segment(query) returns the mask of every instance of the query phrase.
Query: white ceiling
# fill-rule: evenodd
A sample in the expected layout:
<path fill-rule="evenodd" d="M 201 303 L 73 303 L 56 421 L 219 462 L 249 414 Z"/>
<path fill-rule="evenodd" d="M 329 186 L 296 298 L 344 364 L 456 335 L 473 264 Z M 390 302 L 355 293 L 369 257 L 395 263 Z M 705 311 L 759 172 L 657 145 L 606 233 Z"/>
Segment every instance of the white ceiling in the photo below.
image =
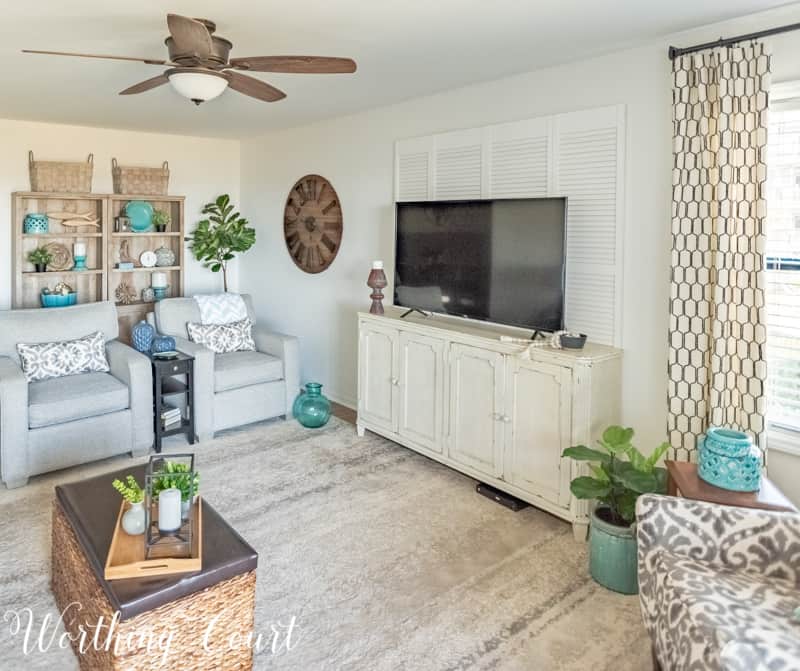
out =
<path fill-rule="evenodd" d="M 674 32 L 786 4 L 780 0 L 236 0 L 225 2 L 170 0 L 3 0 L 0 49 L 2 57 L 0 117 L 197 135 L 243 137 L 386 104 L 468 84 L 569 61 L 645 41 Z M 233 56 L 300 54 L 354 57 L 360 67 L 355 75 L 257 75 L 284 90 L 288 97 L 277 103 L 262 103 L 228 90 L 218 99 L 197 107 L 166 86 L 135 96 L 119 97 L 116 92 L 159 73 L 160 67 L 143 64 L 20 54 L 22 48 L 165 58 L 166 11 L 215 20 L 218 34 L 234 42 Z"/>

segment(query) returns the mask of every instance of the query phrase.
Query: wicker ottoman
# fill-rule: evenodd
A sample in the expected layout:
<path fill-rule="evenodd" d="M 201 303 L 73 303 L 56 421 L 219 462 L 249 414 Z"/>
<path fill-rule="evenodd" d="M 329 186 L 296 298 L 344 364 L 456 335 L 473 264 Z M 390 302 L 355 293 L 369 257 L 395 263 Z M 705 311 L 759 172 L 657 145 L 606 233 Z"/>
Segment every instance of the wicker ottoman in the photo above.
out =
<path fill-rule="evenodd" d="M 148 671 L 180 669 L 184 671 L 252 669 L 252 648 L 247 644 L 254 631 L 255 590 L 257 553 L 204 501 L 204 552 L 203 571 L 194 574 L 105 582 L 102 569 L 116 518 L 119 500 L 110 483 L 114 478 L 129 473 L 140 476 L 136 468 L 56 488 L 52 526 L 52 590 L 82 670 L 105 670 Z M 98 646 L 93 639 L 99 622 L 102 626 Z"/>

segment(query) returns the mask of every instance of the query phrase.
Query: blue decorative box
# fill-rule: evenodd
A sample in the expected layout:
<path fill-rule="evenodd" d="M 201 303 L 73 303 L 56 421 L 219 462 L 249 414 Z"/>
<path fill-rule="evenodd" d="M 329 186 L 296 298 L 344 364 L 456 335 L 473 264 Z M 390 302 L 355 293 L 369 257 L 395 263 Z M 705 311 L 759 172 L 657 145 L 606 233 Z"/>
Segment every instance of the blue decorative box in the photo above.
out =
<path fill-rule="evenodd" d="M 710 427 L 705 434 L 698 439 L 698 476 L 708 483 L 727 490 L 744 492 L 757 491 L 760 487 L 762 456 L 760 451 L 753 443 L 751 438 L 743 432 L 719 427 Z"/>
<path fill-rule="evenodd" d="M 158 353 L 170 351 L 174 351 L 176 348 L 176 342 L 173 337 L 165 335 L 156 335 L 152 341 L 151 350 L 152 353 Z"/>

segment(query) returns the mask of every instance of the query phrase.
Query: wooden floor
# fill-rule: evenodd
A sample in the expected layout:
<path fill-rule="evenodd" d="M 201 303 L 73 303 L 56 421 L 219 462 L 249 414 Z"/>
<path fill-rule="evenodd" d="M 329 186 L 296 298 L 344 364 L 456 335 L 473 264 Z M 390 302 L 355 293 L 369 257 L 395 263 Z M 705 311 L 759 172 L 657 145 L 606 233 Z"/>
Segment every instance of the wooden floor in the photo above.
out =
<path fill-rule="evenodd" d="M 332 410 L 332 414 L 338 418 L 353 424 L 356 424 L 356 411 L 350 408 L 335 402 L 331 402 Z"/>

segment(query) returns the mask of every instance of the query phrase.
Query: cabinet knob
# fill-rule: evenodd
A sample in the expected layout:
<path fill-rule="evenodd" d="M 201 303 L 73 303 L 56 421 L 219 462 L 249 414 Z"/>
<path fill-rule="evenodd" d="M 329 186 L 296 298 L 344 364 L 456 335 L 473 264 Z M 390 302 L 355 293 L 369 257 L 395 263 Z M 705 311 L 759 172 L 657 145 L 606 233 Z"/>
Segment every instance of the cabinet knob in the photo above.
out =
<path fill-rule="evenodd" d="M 502 420 L 502 421 L 506 423 L 510 423 L 511 421 L 511 417 L 507 415 L 503 415 Z"/>
<path fill-rule="evenodd" d="M 395 386 L 399 386 L 399 379 L 397 378 L 391 378 L 391 384 Z"/>

